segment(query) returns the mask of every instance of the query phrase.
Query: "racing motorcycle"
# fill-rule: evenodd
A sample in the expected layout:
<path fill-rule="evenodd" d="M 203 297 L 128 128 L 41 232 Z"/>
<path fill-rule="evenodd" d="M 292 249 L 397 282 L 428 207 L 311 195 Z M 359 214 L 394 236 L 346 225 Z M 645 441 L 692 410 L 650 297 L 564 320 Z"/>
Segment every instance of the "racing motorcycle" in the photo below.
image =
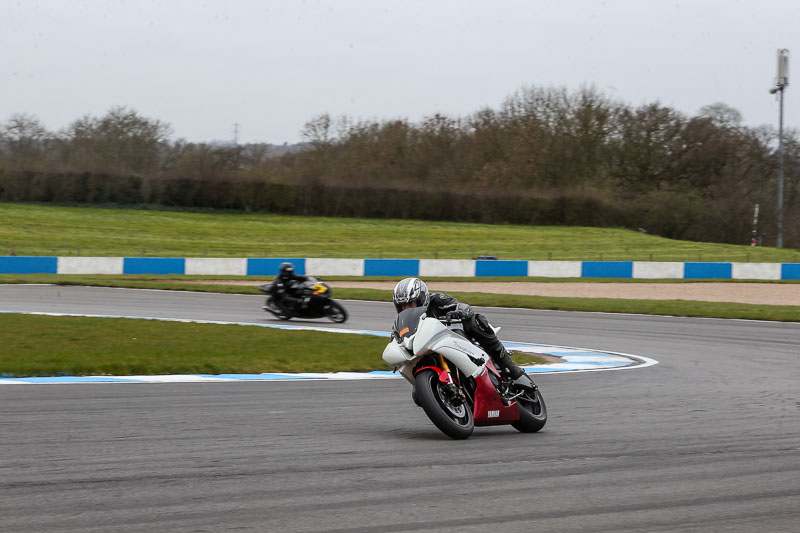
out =
<path fill-rule="evenodd" d="M 438 429 L 453 439 L 465 439 L 471 435 L 475 426 L 509 424 L 521 432 L 537 432 L 543 428 L 547 419 L 547 411 L 541 392 L 526 373 L 513 382 L 501 375 L 488 354 L 468 339 L 459 320 L 441 320 L 426 316 L 426 308 L 411 308 L 398 313 L 393 330 L 393 338 L 384 350 L 382 358 L 412 384 L 412 398 L 425 412 Z"/>
<path fill-rule="evenodd" d="M 271 283 L 260 285 L 259 290 L 267 295 L 263 309 L 282 320 L 288 320 L 292 318 L 305 318 L 309 319 L 326 318 L 336 323 L 342 323 L 347 320 L 348 314 L 344 307 L 339 303 L 332 299 L 332 288 L 327 284 L 313 277 L 309 276 L 305 282 L 301 283 L 297 293 L 309 299 L 306 307 L 282 305 L 275 300 Z"/>

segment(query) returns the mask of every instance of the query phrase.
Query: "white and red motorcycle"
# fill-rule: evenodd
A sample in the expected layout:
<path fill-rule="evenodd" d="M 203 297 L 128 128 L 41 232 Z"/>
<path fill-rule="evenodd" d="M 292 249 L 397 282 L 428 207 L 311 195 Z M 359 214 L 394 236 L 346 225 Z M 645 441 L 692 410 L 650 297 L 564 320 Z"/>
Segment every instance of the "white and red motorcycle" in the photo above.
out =
<path fill-rule="evenodd" d="M 471 435 L 475 426 L 509 424 L 521 432 L 537 432 L 543 428 L 547 419 L 547 410 L 539 389 L 526 374 L 515 381 L 504 380 L 487 353 L 468 339 L 459 321 L 443 321 L 427 316 L 425 308 L 411 308 L 399 313 L 394 324 L 394 338 L 386 347 L 382 356 L 385 361 L 401 373 L 413 386 L 412 398 L 442 432 L 454 439 L 465 439 Z"/>

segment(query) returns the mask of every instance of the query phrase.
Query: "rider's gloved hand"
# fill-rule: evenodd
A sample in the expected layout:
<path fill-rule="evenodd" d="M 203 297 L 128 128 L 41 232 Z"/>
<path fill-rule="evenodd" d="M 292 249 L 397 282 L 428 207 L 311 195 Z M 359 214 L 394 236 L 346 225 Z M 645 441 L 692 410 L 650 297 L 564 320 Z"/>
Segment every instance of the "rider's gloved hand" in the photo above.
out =
<path fill-rule="evenodd" d="M 463 320 L 466 316 L 464 312 L 460 310 L 453 310 L 455 311 L 450 311 L 446 313 L 445 318 L 448 322 L 459 321 Z"/>

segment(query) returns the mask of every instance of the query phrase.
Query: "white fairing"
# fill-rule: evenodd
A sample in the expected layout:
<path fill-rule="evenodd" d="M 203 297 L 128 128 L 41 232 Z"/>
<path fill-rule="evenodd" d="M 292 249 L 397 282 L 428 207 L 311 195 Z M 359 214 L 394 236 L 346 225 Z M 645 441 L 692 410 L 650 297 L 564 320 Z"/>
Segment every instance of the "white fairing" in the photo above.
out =
<path fill-rule="evenodd" d="M 464 374 L 471 377 L 475 377 L 482 371 L 488 358 L 487 354 L 467 339 L 450 329 L 434 318 L 427 317 L 422 319 L 417 330 L 413 336 L 405 338 L 402 345 L 393 340 L 385 348 L 382 357 L 390 366 L 401 369 L 402 374 L 413 383 L 413 375 L 411 371 L 416 361 L 422 357 L 433 352 L 439 353 Z"/>
<path fill-rule="evenodd" d="M 412 354 L 405 349 L 398 343 L 393 340 L 389 342 L 384 350 L 382 357 L 385 362 L 391 366 L 396 368 L 402 365 L 409 360 L 414 358 L 413 354 Z"/>
<path fill-rule="evenodd" d="M 427 317 L 422 320 L 418 330 L 414 336 L 413 347 L 415 355 L 420 356 L 433 352 L 439 353 L 456 366 L 467 376 L 476 377 L 480 372 L 488 358 L 484 352 L 465 338 L 452 331 L 435 318 Z M 475 364 L 477 360 L 481 364 Z"/>

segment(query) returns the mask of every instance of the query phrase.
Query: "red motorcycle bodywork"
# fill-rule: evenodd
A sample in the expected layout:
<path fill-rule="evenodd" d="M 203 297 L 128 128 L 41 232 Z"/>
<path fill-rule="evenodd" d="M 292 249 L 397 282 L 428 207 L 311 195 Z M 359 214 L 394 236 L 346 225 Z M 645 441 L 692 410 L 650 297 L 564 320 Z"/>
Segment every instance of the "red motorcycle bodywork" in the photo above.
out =
<path fill-rule="evenodd" d="M 473 417 L 476 426 L 483 426 L 507 424 L 519 420 L 520 416 L 517 402 L 513 402 L 509 405 L 505 405 L 489 377 L 489 372 L 493 372 L 500 380 L 499 374 L 495 368 L 493 362 L 489 360 L 483 372 L 476 377 L 475 404 L 473 410 Z"/>
<path fill-rule="evenodd" d="M 446 384 L 453 383 L 452 377 L 447 371 L 435 366 L 427 366 L 419 368 L 415 371 L 415 375 L 422 371 L 426 369 L 430 369 L 434 371 L 438 374 L 439 379 L 441 383 Z"/>
<path fill-rule="evenodd" d="M 489 361 L 483 371 L 475 378 L 476 386 L 473 413 L 474 422 L 476 426 L 486 426 L 507 424 L 519 420 L 520 416 L 517 402 L 513 402 L 509 405 L 505 405 L 489 376 L 489 372 L 494 373 L 497 378 L 501 379 L 492 361 Z M 445 384 L 452 383 L 452 378 L 448 372 L 438 367 L 432 366 L 428 366 L 417 369 L 416 374 L 425 369 L 432 369 L 438 374 L 440 382 Z"/>

